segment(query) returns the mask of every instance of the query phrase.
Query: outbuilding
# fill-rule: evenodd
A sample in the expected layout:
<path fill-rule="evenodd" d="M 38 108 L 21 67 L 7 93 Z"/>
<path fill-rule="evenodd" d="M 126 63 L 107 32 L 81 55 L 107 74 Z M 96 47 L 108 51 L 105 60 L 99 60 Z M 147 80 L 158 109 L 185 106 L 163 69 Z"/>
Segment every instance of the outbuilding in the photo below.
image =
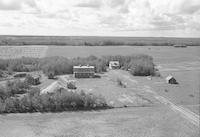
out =
<path fill-rule="evenodd" d="M 36 74 L 30 76 L 33 78 L 33 85 L 37 85 L 40 84 L 40 80 L 41 76 Z"/>
<path fill-rule="evenodd" d="M 166 82 L 169 84 L 178 84 L 178 83 L 175 78 L 171 75 L 170 75 L 166 77 Z"/>
<path fill-rule="evenodd" d="M 119 69 L 120 67 L 119 61 L 110 61 L 109 64 L 109 69 Z"/>
<path fill-rule="evenodd" d="M 73 73 L 75 78 L 93 78 L 95 73 L 95 67 L 93 66 L 88 66 L 90 65 L 84 66 L 80 65 L 78 66 L 73 66 Z"/>

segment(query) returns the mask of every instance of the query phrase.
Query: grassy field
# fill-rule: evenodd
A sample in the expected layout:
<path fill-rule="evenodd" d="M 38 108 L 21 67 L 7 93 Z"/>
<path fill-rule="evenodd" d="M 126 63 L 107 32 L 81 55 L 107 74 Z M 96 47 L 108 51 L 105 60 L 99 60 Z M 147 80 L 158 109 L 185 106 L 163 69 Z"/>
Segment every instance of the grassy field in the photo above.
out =
<path fill-rule="evenodd" d="M 140 91 L 138 87 L 137 89 L 136 86 L 138 86 L 138 84 L 133 82 L 130 82 L 124 79 L 124 74 L 115 75 L 115 71 L 109 71 L 109 72 L 102 75 L 101 74 L 101 78 L 93 79 L 95 80 L 87 79 L 78 79 L 76 80 L 77 86 L 79 90 L 83 90 L 94 94 L 103 96 L 107 101 L 108 104 L 115 107 L 122 107 L 126 106 L 133 107 L 152 106 L 159 105 L 161 104 L 150 94 L 146 92 Z M 124 84 L 125 82 L 126 86 L 125 88 L 118 85 L 117 80 L 118 79 L 120 79 Z M 125 74 L 128 75 L 130 74 Z"/>
<path fill-rule="evenodd" d="M 146 54 L 151 55 L 156 63 L 174 63 L 186 61 L 190 62 L 191 61 L 199 61 L 200 59 L 200 47 L 194 47 L 180 48 L 168 47 L 156 46 L 158 47 L 152 46 L 117 46 L 101 47 L 95 46 L 97 47 L 79 46 L 81 47 L 67 46 L 65 47 L 61 46 L 58 46 L 54 47 L 49 47 L 46 56 L 62 56 L 71 58 L 80 56 L 81 57 L 85 57 L 91 55 L 99 56 L 108 55 L 122 55 L 141 54 Z"/>
<path fill-rule="evenodd" d="M 132 108 L 114 109 L 102 111 L 80 112 L 49 113 L 43 114 L 39 113 L 31 114 L 13 114 L 2 116 L 0 116 L 0 132 L 2 137 L 14 137 L 16 136 L 25 137 L 64 137 L 122 137 L 173 137 L 181 136 L 182 137 L 197 137 L 200 135 L 198 127 L 194 126 L 174 112 L 163 106 L 164 107 L 153 107 Z"/>
<path fill-rule="evenodd" d="M 182 43 L 191 46 L 200 46 L 200 39 L 198 38 L 182 38 L 162 37 L 107 37 L 87 36 L 19 36 L 9 35 L 11 36 L 3 35 L 5 36 L 0 36 L 0 45 L 16 45 L 20 46 L 25 45 L 49 45 L 53 46 L 57 45 L 70 46 L 68 45 L 79 46 L 85 45 L 92 46 L 107 46 L 114 45 L 118 46 L 119 45 L 144 46 L 148 45 L 159 46 L 171 46 L 174 44 L 178 44 Z"/>
<path fill-rule="evenodd" d="M 41 58 L 46 56 L 46 53 L 48 49 L 48 46 L 0 46 L 0 59 L 6 59 L 15 58 L 28 57 Z"/>

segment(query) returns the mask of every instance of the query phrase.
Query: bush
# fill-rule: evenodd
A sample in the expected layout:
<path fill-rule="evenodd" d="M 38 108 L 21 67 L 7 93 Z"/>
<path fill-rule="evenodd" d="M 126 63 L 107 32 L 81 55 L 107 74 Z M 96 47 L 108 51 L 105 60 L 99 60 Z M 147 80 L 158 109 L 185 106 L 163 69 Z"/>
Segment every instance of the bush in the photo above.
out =
<path fill-rule="evenodd" d="M 0 70 L 0 78 L 3 77 L 3 71 Z"/>
<path fill-rule="evenodd" d="M 26 82 L 31 85 L 34 85 L 34 78 L 30 75 L 26 75 L 25 79 L 25 83 Z"/>
<path fill-rule="evenodd" d="M 67 82 L 67 88 L 70 89 L 77 89 L 77 88 L 73 82 L 69 82 L 68 84 Z"/>
<path fill-rule="evenodd" d="M 9 95 L 14 96 L 12 95 L 19 94 L 23 94 L 27 92 L 27 91 L 30 87 L 30 86 L 26 81 L 22 81 L 18 79 L 19 80 L 11 81 L 7 81 L 6 86 L 7 89 L 6 89 Z"/>
<path fill-rule="evenodd" d="M 0 98 L 1 100 L 5 100 L 8 96 L 8 94 L 5 88 L 4 87 L 0 87 Z"/>
<path fill-rule="evenodd" d="M 48 71 L 47 73 L 48 79 L 54 79 L 55 77 L 55 72 L 53 71 Z"/>
<path fill-rule="evenodd" d="M 126 88 L 126 84 L 123 83 L 121 79 L 118 78 L 117 80 L 117 84 L 121 87 Z"/>

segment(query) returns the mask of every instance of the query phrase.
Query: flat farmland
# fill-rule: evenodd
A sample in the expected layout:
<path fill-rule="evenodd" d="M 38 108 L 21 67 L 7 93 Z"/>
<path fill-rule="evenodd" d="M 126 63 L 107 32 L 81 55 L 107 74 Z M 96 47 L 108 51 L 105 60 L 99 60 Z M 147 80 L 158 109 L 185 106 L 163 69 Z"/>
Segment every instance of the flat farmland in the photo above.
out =
<path fill-rule="evenodd" d="M 187 137 L 191 136 L 196 137 L 200 135 L 198 126 L 193 125 L 190 121 L 183 117 L 178 112 L 174 112 L 168 105 L 162 103 L 155 99 L 149 91 L 151 87 L 150 83 L 158 82 L 160 78 L 156 78 L 150 82 L 144 77 L 133 77 L 128 72 L 119 70 L 114 70 L 101 75 L 101 79 L 76 79 L 76 82 L 79 89 L 82 89 L 95 94 L 100 94 L 106 99 L 108 103 L 116 107 L 115 109 L 92 111 L 82 111 L 72 112 L 52 113 L 16 114 L 0 115 L 0 132 L 2 136 L 9 137 L 17 136 L 24 137 L 28 136 L 33 137 L 41 136 L 42 137 L 92 137 L 96 136 L 101 137 L 166 137 L 175 137 L 180 136 Z M 117 86 L 116 78 L 120 78 L 122 81 L 127 83 L 127 87 L 125 88 Z M 125 104 L 127 107 L 123 107 Z"/>
<path fill-rule="evenodd" d="M 9 59 L 13 58 L 28 57 L 41 58 L 46 56 L 46 51 L 48 50 L 48 46 L 0 46 L 0 59 Z"/>
<path fill-rule="evenodd" d="M 176 48 L 168 46 L 49 46 L 46 56 L 61 56 L 70 58 L 77 57 L 85 57 L 91 55 L 99 56 L 110 55 L 123 55 L 142 54 L 146 54 L 151 55 L 156 63 L 168 63 L 175 62 L 192 61 L 196 61 L 196 60 L 200 61 L 200 47 L 194 47 L 180 48 Z"/>
<path fill-rule="evenodd" d="M 181 117 L 177 114 L 165 107 L 143 107 L 141 108 L 126 108 L 97 111 L 75 112 L 51 113 L 17 114 L 1 115 L 0 118 L 0 132 L 2 137 L 96 137 L 160 137 L 200 137 L 199 128 L 191 124 L 186 120 Z"/>
<path fill-rule="evenodd" d="M 29 136 L 34 137 L 38 136 L 45 137 L 91 137 L 95 136 L 104 137 L 136 137 L 140 136 L 145 137 L 175 137 L 179 136 L 184 137 L 199 137 L 199 121 L 195 119 L 196 123 L 194 125 L 193 116 L 199 115 L 200 107 L 200 47 L 175 48 L 173 47 L 159 47 L 145 46 L 141 47 L 119 46 L 97 47 L 75 46 L 49 46 L 45 56 L 61 56 L 70 58 L 77 57 L 85 57 L 91 55 L 101 56 L 106 55 L 120 55 L 143 54 L 147 54 L 152 56 L 162 76 L 163 77 L 152 77 L 151 80 L 146 77 L 138 77 L 130 75 L 127 71 L 119 70 L 115 70 L 100 74 L 102 78 L 90 79 L 76 79 L 76 84 L 79 90 L 83 89 L 96 95 L 100 95 L 104 97 L 108 104 L 114 106 L 114 109 L 94 111 L 80 111 L 74 112 L 52 113 L 17 114 L 0 115 L 0 130 L 1 136 L 10 137 L 17 136 L 24 137 Z M 172 74 L 179 83 L 178 85 L 171 85 L 166 83 L 165 77 Z M 120 78 L 127 86 L 126 88 L 120 87 L 117 83 L 116 78 Z M 52 81 L 48 81 L 44 82 L 41 86 L 42 89 L 52 83 Z"/>

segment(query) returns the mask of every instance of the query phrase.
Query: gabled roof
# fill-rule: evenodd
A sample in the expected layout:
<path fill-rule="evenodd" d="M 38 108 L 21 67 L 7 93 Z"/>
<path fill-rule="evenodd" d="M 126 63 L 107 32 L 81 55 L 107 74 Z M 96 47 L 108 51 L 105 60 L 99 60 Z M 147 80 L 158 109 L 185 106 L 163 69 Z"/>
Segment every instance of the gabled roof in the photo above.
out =
<path fill-rule="evenodd" d="M 109 64 L 113 66 L 119 66 L 119 61 L 110 61 Z"/>
<path fill-rule="evenodd" d="M 167 82 L 168 81 L 173 78 L 175 78 L 171 75 L 170 75 L 166 77 Z"/>
<path fill-rule="evenodd" d="M 93 70 L 94 66 L 84 66 L 78 65 L 80 66 L 73 66 L 73 68 L 92 68 Z"/>

